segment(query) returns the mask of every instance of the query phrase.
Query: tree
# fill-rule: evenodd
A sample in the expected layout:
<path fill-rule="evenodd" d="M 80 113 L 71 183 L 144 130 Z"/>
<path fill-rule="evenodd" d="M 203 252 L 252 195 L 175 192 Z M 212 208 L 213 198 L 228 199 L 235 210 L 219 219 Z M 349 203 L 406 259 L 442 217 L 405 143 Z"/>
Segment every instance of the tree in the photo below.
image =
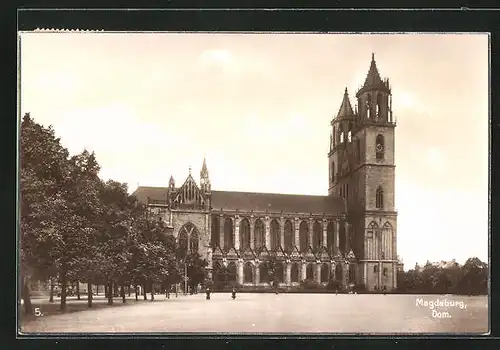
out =
<path fill-rule="evenodd" d="M 127 185 L 111 180 L 101 184 L 99 193 L 102 209 L 101 214 L 99 219 L 97 256 L 99 257 L 101 279 L 102 279 L 107 287 L 108 293 L 108 304 L 113 304 L 113 292 L 116 286 L 122 284 L 127 279 L 129 272 L 129 262 L 133 254 L 130 250 L 130 243 L 132 239 L 132 220 L 131 213 L 134 206 L 133 199 L 128 194 L 127 189 Z"/>
<path fill-rule="evenodd" d="M 65 183 L 69 175 L 68 151 L 60 144 L 60 139 L 55 137 L 55 133 L 51 126 L 45 128 L 34 121 L 27 112 L 22 120 L 20 134 L 20 257 L 22 288 L 26 315 L 32 313 L 30 297 L 29 280 L 33 275 L 42 278 L 57 277 L 57 261 L 62 252 L 61 249 L 62 237 L 59 230 L 58 210 L 64 202 L 63 198 Z"/>
<path fill-rule="evenodd" d="M 205 275 L 206 270 L 206 266 L 208 266 L 208 262 L 204 259 L 202 259 L 198 252 L 192 252 L 186 256 L 185 262 L 187 267 L 187 271 L 188 283 L 191 290 L 194 290 L 197 285 L 204 282 L 206 274 Z"/>

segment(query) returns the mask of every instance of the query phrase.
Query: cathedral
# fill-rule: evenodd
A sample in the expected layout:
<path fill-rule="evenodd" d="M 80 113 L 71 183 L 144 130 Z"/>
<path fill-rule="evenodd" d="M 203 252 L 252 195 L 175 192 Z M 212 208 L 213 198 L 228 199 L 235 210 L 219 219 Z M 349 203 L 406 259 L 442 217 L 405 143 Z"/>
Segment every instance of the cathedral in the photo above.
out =
<path fill-rule="evenodd" d="M 345 287 L 360 285 L 371 291 L 393 291 L 396 287 L 397 257 L 395 195 L 395 123 L 392 112 L 392 98 L 389 80 L 381 78 L 373 55 L 365 82 L 356 94 L 356 103 L 353 109 L 346 87 L 337 115 L 333 116 L 330 128 L 328 195 L 321 196 L 224 191 L 212 190 L 207 165 L 204 158 L 198 186 L 190 171 L 186 179 L 179 187 L 171 176 L 167 187 L 138 187 L 134 193 L 141 202 L 147 204 L 150 212 L 164 221 L 183 249 L 198 253 L 208 261 L 207 276 L 215 282 L 238 284 L 240 288 L 270 288 L 268 269 L 264 263 L 271 259 L 276 263 L 275 275 L 281 287 L 297 288 L 302 281 L 308 280 L 324 285 L 333 280 Z"/>

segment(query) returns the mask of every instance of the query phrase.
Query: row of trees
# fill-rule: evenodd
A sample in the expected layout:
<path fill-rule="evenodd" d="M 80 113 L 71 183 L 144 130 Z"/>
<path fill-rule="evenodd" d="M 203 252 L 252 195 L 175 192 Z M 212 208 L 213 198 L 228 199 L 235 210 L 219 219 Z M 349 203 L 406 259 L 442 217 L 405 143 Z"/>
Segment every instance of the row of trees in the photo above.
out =
<path fill-rule="evenodd" d="M 86 150 L 70 157 L 68 150 L 62 146 L 52 127 L 43 127 L 26 114 L 21 122 L 20 153 L 20 240 L 21 288 L 26 314 L 33 313 L 30 297 L 30 279 L 57 281 L 61 286 L 60 308 L 65 311 L 67 285 L 78 281 L 88 283 L 88 306 L 92 306 L 92 284 L 106 285 L 109 305 L 113 303 L 113 292 L 117 285 L 121 287 L 123 298 L 125 286 L 138 285 L 151 288 L 154 299 L 154 284 L 170 285 L 180 281 L 183 266 L 180 262 L 182 252 L 178 249 L 175 239 L 169 235 L 163 221 L 149 219 L 147 208 L 128 193 L 127 185 L 111 180 L 104 182 L 98 177 L 100 167 L 94 154 Z M 184 257 L 191 286 L 203 280 L 200 272 L 206 264 L 196 253 L 188 257 Z"/>
<path fill-rule="evenodd" d="M 398 291 L 401 293 L 409 293 L 420 294 L 424 293 L 441 294 L 483 295 L 488 294 L 488 265 L 475 257 L 467 260 L 463 266 L 455 263 L 445 267 L 436 266 L 428 262 L 422 267 L 416 265 L 414 269 L 404 272 L 402 271 L 398 272 Z"/>

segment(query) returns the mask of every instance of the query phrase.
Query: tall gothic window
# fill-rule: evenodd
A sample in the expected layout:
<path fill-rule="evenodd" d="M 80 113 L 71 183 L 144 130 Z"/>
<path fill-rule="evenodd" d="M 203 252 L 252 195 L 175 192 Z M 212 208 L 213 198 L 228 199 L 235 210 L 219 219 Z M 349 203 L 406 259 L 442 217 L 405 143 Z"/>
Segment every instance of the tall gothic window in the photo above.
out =
<path fill-rule="evenodd" d="M 371 112 L 371 97 L 369 93 L 367 96 L 367 99 L 365 104 L 366 114 L 366 118 L 369 119 L 372 117 Z"/>
<path fill-rule="evenodd" d="M 244 272 L 243 270 L 244 278 L 244 282 L 247 283 L 252 283 L 253 281 L 253 267 L 251 263 L 249 262 L 247 262 L 244 267 Z"/>
<path fill-rule="evenodd" d="M 211 229 L 211 244 L 212 248 L 214 248 L 219 245 L 220 239 L 220 224 L 219 220 L 218 215 L 214 215 L 212 216 Z"/>
<path fill-rule="evenodd" d="M 299 235 L 300 251 L 305 251 L 309 246 L 309 230 L 308 225 L 306 221 L 302 221 L 300 224 L 299 229 Z"/>
<path fill-rule="evenodd" d="M 316 221 L 313 226 L 313 247 L 314 251 L 316 251 L 320 249 L 322 242 L 322 228 L 321 224 L 317 221 Z"/>
<path fill-rule="evenodd" d="M 196 229 L 195 229 L 191 232 L 190 239 L 190 252 L 192 253 L 196 253 L 198 252 L 199 238 L 198 233 Z"/>
<path fill-rule="evenodd" d="M 273 250 L 277 250 L 280 245 L 280 226 L 277 220 L 273 219 L 271 222 L 270 228 L 271 248 Z"/>
<path fill-rule="evenodd" d="M 334 223 L 333 221 L 329 221 L 327 227 L 327 246 L 330 251 L 332 251 L 334 246 L 334 234 L 335 236 L 334 229 Z"/>
<path fill-rule="evenodd" d="M 284 228 L 284 247 L 287 252 L 291 252 L 292 250 L 294 238 L 293 231 L 293 226 L 291 221 L 290 220 L 286 220 Z"/>
<path fill-rule="evenodd" d="M 381 209 L 383 208 L 383 191 L 382 187 L 379 186 L 377 189 L 376 194 L 376 208 Z"/>
<path fill-rule="evenodd" d="M 299 273 L 298 264 L 296 263 L 294 263 L 291 268 L 291 282 L 298 282 L 299 280 Z"/>
<path fill-rule="evenodd" d="M 255 249 L 260 250 L 265 246 L 265 230 L 263 222 L 259 219 L 258 218 L 255 222 L 254 235 L 255 235 L 254 240 L 255 238 Z"/>
<path fill-rule="evenodd" d="M 378 94 L 377 95 L 377 118 L 381 118 L 383 116 L 382 113 L 382 101 L 383 97 L 381 93 L 380 93 Z"/>
<path fill-rule="evenodd" d="M 229 249 L 233 247 L 234 243 L 233 240 L 233 223 L 232 219 L 228 218 L 225 218 L 224 227 L 224 249 L 225 251 L 229 251 Z"/>
<path fill-rule="evenodd" d="M 376 159 L 383 159 L 384 157 L 385 147 L 384 143 L 385 144 L 384 136 L 380 134 L 376 136 Z"/>
<path fill-rule="evenodd" d="M 335 180 L 335 162 L 332 161 L 331 166 L 332 166 L 331 169 L 331 181 L 334 182 Z"/>
<path fill-rule="evenodd" d="M 250 248 L 250 225 L 247 219 L 245 218 L 240 221 L 239 234 L 240 232 L 240 249 L 243 250 Z"/>

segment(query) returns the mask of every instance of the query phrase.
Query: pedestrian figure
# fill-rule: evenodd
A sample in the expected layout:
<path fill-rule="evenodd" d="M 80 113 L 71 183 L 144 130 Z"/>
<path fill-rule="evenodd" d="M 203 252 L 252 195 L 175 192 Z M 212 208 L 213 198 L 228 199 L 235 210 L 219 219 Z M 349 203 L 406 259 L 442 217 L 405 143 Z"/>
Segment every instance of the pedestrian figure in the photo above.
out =
<path fill-rule="evenodd" d="M 335 294 L 338 295 L 338 289 L 336 289 Z"/>
<path fill-rule="evenodd" d="M 236 290 L 234 287 L 232 290 L 232 298 L 233 300 L 236 299 Z"/>
<path fill-rule="evenodd" d="M 208 287 L 206 290 L 206 300 L 210 300 L 210 290 Z"/>
<path fill-rule="evenodd" d="M 170 287 L 166 288 L 165 293 L 166 291 L 166 298 L 169 299 L 170 299 Z"/>

